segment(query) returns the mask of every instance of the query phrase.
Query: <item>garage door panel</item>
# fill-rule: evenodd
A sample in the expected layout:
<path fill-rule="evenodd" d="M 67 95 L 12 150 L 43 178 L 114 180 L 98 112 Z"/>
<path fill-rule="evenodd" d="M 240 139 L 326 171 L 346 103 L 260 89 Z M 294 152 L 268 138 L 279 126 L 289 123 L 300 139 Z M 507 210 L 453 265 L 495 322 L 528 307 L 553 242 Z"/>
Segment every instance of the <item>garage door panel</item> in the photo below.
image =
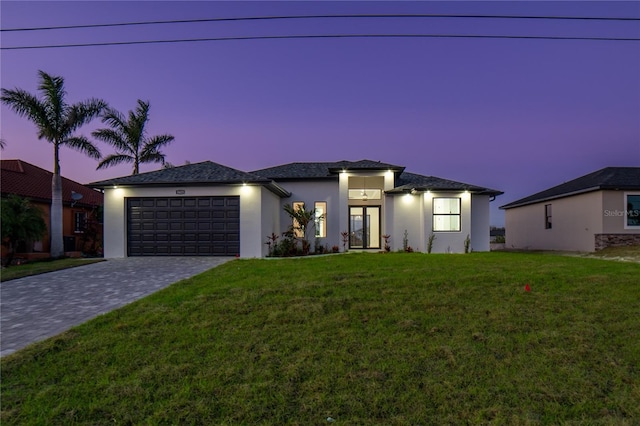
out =
<path fill-rule="evenodd" d="M 238 197 L 189 197 L 127 198 L 128 238 L 128 255 L 133 256 L 143 256 L 166 255 L 174 256 L 187 255 L 236 255 L 239 251 L 239 211 L 240 205 Z"/>

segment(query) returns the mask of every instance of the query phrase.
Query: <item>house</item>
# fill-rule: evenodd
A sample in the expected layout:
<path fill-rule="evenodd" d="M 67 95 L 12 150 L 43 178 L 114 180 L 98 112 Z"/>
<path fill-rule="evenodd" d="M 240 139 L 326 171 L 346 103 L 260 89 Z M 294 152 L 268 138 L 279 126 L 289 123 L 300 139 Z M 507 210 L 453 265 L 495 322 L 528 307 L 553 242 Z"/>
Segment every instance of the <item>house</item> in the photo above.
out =
<path fill-rule="evenodd" d="M 84 251 L 94 243 L 93 239 L 89 240 L 85 234 L 85 229 L 88 219 L 94 217 L 103 204 L 103 193 L 66 178 L 62 177 L 63 228 L 64 248 L 67 253 Z M 51 196 L 52 192 L 51 183 L 53 173 L 19 159 L 0 160 L 0 191 L 3 198 L 11 194 L 26 198 L 43 211 L 43 216 L 48 230 L 50 221 Z M 21 257 L 30 258 L 48 258 L 50 249 L 49 232 L 40 241 L 32 242 L 23 247 L 17 247 Z M 101 239 L 102 227 L 99 225 L 97 239 Z"/>
<path fill-rule="evenodd" d="M 640 167 L 607 167 L 602 169 L 499 207 L 505 210 L 506 246 L 510 248 L 577 251 L 592 252 L 609 246 L 632 245 L 640 245 Z"/>
<path fill-rule="evenodd" d="M 341 232 L 348 232 L 348 250 L 384 250 L 384 235 L 390 235 L 389 242 L 393 250 L 402 249 L 406 234 L 407 244 L 417 251 L 426 251 L 429 234 L 434 233 L 433 252 L 464 252 L 465 240 L 469 239 L 469 248 L 475 251 L 489 251 L 489 202 L 503 192 L 444 179 L 405 172 L 404 167 L 368 160 L 313 163 L 293 163 L 251 172 L 244 172 L 209 161 L 92 183 L 92 187 L 103 188 L 105 197 L 105 257 L 158 255 L 238 255 L 245 257 L 262 257 L 267 255 L 267 237 L 273 233 L 280 235 L 293 223 L 282 207 L 286 204 L 313 209 L 324 218 L 315 224 L 315 236 L 323 247 L 343 246 Z"/>

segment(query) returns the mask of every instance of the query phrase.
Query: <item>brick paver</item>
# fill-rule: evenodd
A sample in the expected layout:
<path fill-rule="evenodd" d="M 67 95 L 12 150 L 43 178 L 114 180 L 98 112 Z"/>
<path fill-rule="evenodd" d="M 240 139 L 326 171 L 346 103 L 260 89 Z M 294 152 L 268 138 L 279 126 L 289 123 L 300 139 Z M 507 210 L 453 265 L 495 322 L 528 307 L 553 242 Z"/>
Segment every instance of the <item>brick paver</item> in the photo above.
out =
<path fill-rule="evenodd" d="M 99 315 L 110 311 L 148 295 L 182 279 L 195 275 L 232 259 L 228 257 L 134 257 L 122 259 L 114 259 L 78 267 L 0 283 L 0 357 L 12 353 L 32 343 L 53 336 Z"/>

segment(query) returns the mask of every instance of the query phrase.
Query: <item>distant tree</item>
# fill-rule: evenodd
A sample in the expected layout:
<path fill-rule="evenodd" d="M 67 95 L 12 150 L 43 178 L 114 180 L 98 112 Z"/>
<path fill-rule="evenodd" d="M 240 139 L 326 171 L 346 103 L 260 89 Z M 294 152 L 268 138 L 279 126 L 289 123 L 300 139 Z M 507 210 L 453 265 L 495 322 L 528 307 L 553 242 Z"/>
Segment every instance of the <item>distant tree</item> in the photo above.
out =
<path fill-rule="evenodd" d="M 38 139 L 45 139 L 54 145 L 54 164 L 52 180 L 52 193 L 50 227 L 51 257 L 58 257 L 64 255 L 63 237 L 62 188 L 59 154 L 60 147 L 66 146 L 84 153 L 92 158 L 99 159 L 101 155 L 99 151 L 86 137 L 73 135 L 81 126 L 87 123 L 100 114 L 107 105 L 104 101 L 97 99 L 91 99 L 71 105 L 67 104 L 63 78 L 39 71 L 40 83 L 38 89 L 42 95 L 41 99 L 21 89 L 8 90 L 3 88 L 1 99 L 6 105 L 19 115 L 27 118 L 38 127 Z"/>
<path fill-rule="evenodd" d="M 3 140 L 5 139 L 0 139 L 0 150 L 3 150 L 5 148 L 6 144 L 7 143 Z"/>
<path fill-rule="evenodd" d="M 129 111 L 127 120 L 120 112 L 111 108 L 107 109 L 102 118 L 102 122 L 108 124 L 110 128 L 99 129 L 91 133 L 95 138 L 111 145 L 116 149 L 116 153 L 106 156 L 99 164 L 97 169 L 103 169 L 123 163 L 133 163 L 133 175 L 138 174 L 140 163 L 165 163 L 165 155 L 159 150 L 174 140 L 174 136 L 167 134 L 151 137 L 147 136 L 145 127 L 149 120 L 149 102 L 138 100 L 138 105 L 135 111 Z"/>
<path fill-rule="evenodd" d="M 39 240 L 42 236 L 46 234 L 46 224 L 43 218 L 43 212 L 37 207 L 33 205 L 26 199 L 11 194 L 8 198 L 1 200 L 0 205 L 2 245 L 8 248 L 8 255 L 4 266 L 9 266 L 13 260 L 18 243 L 33 240 Z"/>

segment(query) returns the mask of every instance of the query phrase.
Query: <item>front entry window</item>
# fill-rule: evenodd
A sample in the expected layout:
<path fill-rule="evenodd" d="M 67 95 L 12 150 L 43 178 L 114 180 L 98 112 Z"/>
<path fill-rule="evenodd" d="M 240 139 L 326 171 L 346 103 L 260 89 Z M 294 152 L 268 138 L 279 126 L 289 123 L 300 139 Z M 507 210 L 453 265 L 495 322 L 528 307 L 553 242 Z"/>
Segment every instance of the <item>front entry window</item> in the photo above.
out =
<path fill-rule="evenodd" d="M 349 235 L 350 233 L 349 247 L 355 249 L 380 249 L 380 206 L 369 206 L 367 207 L 350 207 Z"/>

